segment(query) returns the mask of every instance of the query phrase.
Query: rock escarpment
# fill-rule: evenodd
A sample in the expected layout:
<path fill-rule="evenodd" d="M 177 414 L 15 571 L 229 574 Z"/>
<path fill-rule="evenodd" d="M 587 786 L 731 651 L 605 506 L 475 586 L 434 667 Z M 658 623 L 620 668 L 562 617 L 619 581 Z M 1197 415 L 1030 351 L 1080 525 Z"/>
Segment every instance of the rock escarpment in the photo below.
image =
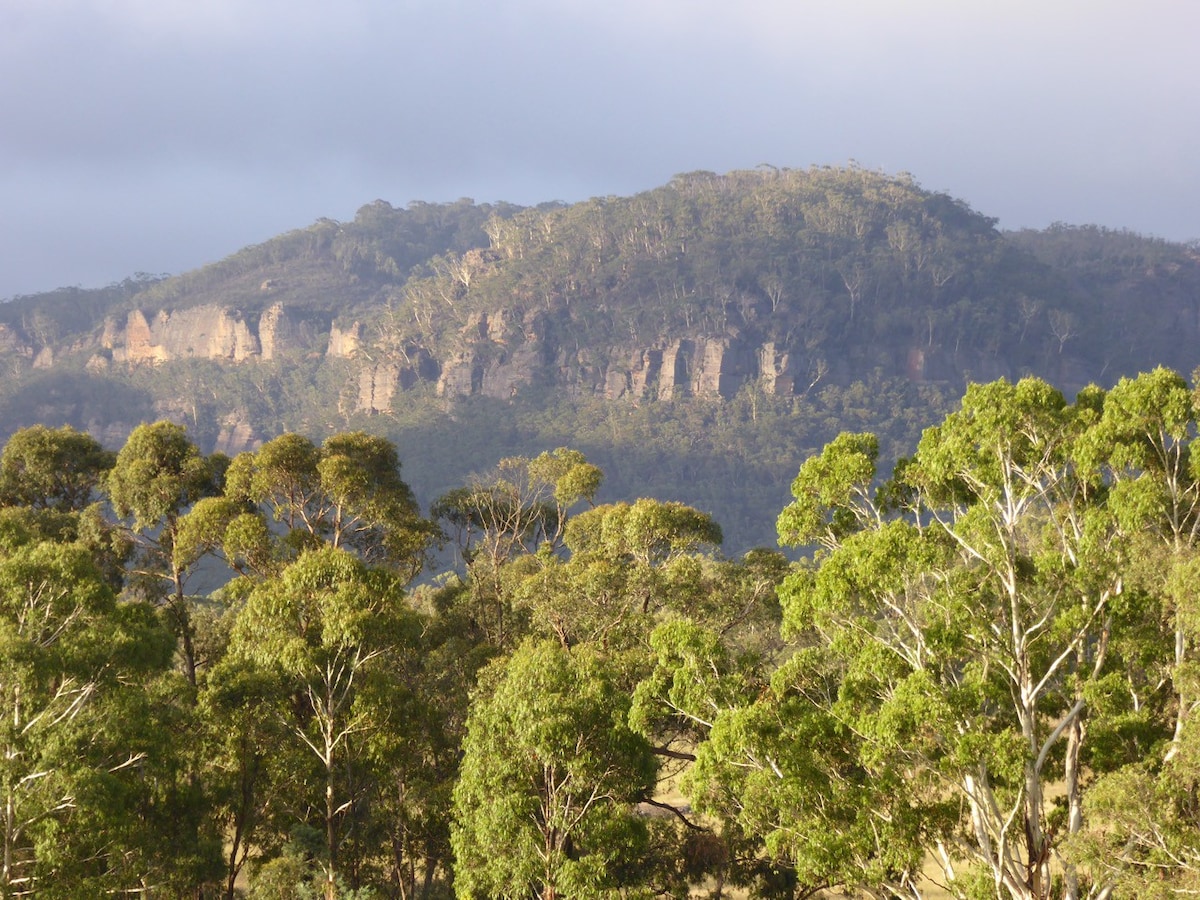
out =
<path fill-rule="evenodd" d="M 730 399 L 750 384 L 767 394 L 785 397 L 802 395 L 827 382 L 847 384 L 873 370 L 919 382 L 960 382 L 965 371 L 975 380 L 1020 377 L 1024 372 L 999 356 L 974 350 L 898 343 L 861 347 L 854 353 L 828 359 L 798 340 L 788 344 L 748 331 L 711 335 L 664 336 L 594 348 L 551 337 L 556 330 L 539 317 L 510 314 L 499 316 L 475 315 L 449 351 L 409 343 L 402 349 L 356 345 L 353 352 L 345 353 L 346 336 L 331 336 L 330 354 L 346 356 L 360 366 L 357 409 L 370 413 L 388 412 L 404 391 L 427 385 L 443 398 L 479 396 L 508 400 L 530 386 L 546 386 L 570 396 L 596 396 L 633 403 L 689 398 Z M 1080 361 L 1066 353 L 1057 360 L 1058 378 L 1071 390 L 1077 390 L 1090 380 Z"/>
<path fill-rule="evenodd" d="M 440 357 L 431 349 L 410 343 L 400 351 L 377 347 L 371 353 L 361 343 L 361 329 L 333 330 L 329 345 L 329 354 L 354 360 L 360 365 L 357 410 L 376 413 L 389 411 L 401 392 L 427 383 L 443 398 L 478 396 L 509 400 L 530 385 L 549 386 L 572 396 L 596 396 L 632 402 L 690 397 L 730 399 L 747 384 L 757 384 L 764 392 L 786 396 L 820 378 L 824 366 L 774 343 L 746 335 L 660 337 L 643 343 L 631 341 L 598 350 L 552 339 L 553 325 L 544 314 L 523 314 L 505 310 L 493 316 L 474 314 L 462 330 L 453 348 Z"/>
<path fill-rule="evenodd" d="M 199 359 L 239 365 L 305 359 L 339 363 L 331 378 L 344 379 L 339 406 L 341 415 L 387 413 L 397 409 L 407 391 L 446 399 L 479 396 L 508 401 L 533 386 L 573 397 L 597 397 L 632 403 L 690 398 L 729 399 L 749 385 L 781 397 L 803 395 L 823 382 L 848 383 L 872 370 L 917 381 L 959 382 L 966 371 L 976 381 L 1022 375 L 995 354 L 903 338 L 890 342 L 845 344 L 833 359 L 821 356 L 821 342 L 796 329 L 781 339 L 765 320 L 717 329 L 690 328 L 686 333 L 631 334 L 624 340 L 590 338 L 565 307 L 513 307 L 467 313 L 452 329 L 402 328 L 383 311 L 352 322 L 334 322 L 331 311 L 295 310 L 280 301 L 257 312 L 209 303 L 178 309 L 137 309 L 107 318 L 99 333 L 68 346 L 43 346 L 17 329 L 0 327 L 0 352 L 34 368 L 50 368 L 77 350 L 92 354 L 86 369 L 96 375 L 144 366 Z M 248 423 L 234 417 L 222 423 L 218 443 L 229 452 L 255 440 Z M 1086 384 L 1086 375 L 1068 351 L 1055 358 L 1060 382 Z"/>
<path fill-rule="evenodd" d="M 134 309 L 122 319 L 111 318 L 106 320 L 101 338 L 101 347 L 110 354 L 113 361 L 133 364 L 160 363 L 183 359 L 202 359 L 241 362 L 254 359 L 275 359 L 291 351 L 312 351 L 323 347 L 329 332 L 329 323 L 309 316 L 301 317 L 290 312 L 281 304 L 276 304 L 256 315 L 214 305 L 201 305 L 174 311 L 163 310 L 149 313 Z"/>
<path fill-rule="evenodd" d="M 747 330 L 728 329 L 724 334 L 659 335 L 596 348 L 561 338 L 571 330 L 551 312 L 508 309 L 470 315 L 456 333 L 426 344 L 421 337 L 390 338 L 385 331 L 363 322 L 336 323 L 310 313 L 297 314 L 278 303 L 255 315 L 214 305 L 148 312 L 139 309 L 106 321 L 100 340 L 104 355 L 93 358 L 94 366 L 162 364 L 177 360 L 202 359 L 235 363 L 283 360 L 294 354 L 344 361 L 349 364 L 343 412 L 387 413 L 405 392 L 423 387 L 446 399 L 475 396 L 509 400 L 531 385 L 551 387 L 571 396 L 596 396 L 632 402 L 681 398 L 731 398 L 750 383 L 769 394 L 788 396 L 806 392 L 828 375 L 835 380 L 851 375 L 862 360 L 824 360 L 800 345 L 786 344 Z M 879 361 L 885 368 L 917 381 L 953 378 L 965 361 L 935 348 L 893 346 Z M 969 363 L 987 378 L 1010 374 L 1000 363 L 977 359 Z M 222 440 L 232 448 L 245 437 L 236 423 L 227 424 Z"/>

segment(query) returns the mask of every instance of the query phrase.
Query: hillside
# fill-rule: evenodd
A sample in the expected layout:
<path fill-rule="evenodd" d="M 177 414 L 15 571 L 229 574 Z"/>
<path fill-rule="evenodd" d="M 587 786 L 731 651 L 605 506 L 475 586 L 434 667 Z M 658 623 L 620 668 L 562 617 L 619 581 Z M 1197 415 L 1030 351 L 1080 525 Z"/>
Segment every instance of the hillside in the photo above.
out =
<path fill-rule="evenodd" d="M 350 223 L 323 220 L 177 278 L 138 277 L 99 291 L 72 289 L 14 299 L 0 307 L 0 358 L 9 374 L 0 396 L 4 434 L 34 422 L 76 425 L 116 447 L 137 422 L 166 416 L 186 424 L 205 449 L 236 453 L 288 429 L 313 435 L 362 426 L 398 441 L 408 478 L 425 502 L 504 456 L 570 443 L 606 469 L 608 500 L 645 494 L 691 503 L 717 514 L 733 551 L 771 539 L 771 522 L 802 459 L 844 428 L 877 430 L 889 457 L 912 448 L 921 429 L 944 413 L 969 381 L 1038 373 L 1068 393 L 1161 364 L 1189 373 L 1200 361 L 1200 254 L 1192 247 L 1087 226 L 1005 234 L 961 200 L 923 189 L 909 178 L 853 168 L 763 169 L 725 174 L 691 173 L 637 196 L 529 208 L 472 203 L 364 206 Z"/>

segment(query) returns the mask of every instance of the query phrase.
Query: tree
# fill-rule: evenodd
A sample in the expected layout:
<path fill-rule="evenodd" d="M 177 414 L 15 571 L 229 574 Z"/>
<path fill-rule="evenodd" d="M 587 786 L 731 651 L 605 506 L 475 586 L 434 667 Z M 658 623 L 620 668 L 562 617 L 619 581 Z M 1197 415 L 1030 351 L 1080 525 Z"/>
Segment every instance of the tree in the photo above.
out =
<path fill-rule="evenodd" d="M 369 801 L 375 827 L 371 834 L 381 847 L 380 868 L 403 900 L 434 897 L 438 875 L 451 876 L 453 859 L 450 844 L 450 824 L 453 786 L 458 780 L 467 716 L 479 669 L 491 658 L 494 648 L 477 640 L 477 634 L 464 624 L 460 609 L 453 608 L 429 611 L 422 618 L 422 633 L 402 686 L 386 704 L 386 719 L 372 732 L 367 746 L 375 786 Z"/>
<path fill-rule="evenodd" d="M 106 481 L 107 492 L 115 514 L 130 521 L 130 529 L 140 540 L 145 564 L 142 573 L 154 579 L 165 579 L 169 586 L 165 606 L 180 638 L 184 674 L 194 687 L 197 682 L 197 658 L 191 611 L 185 589 L 191 555 L 174 553 L 182 517 L 189 506 L 216 491 L 214 469 L 189 439 L 185 428 L 168 421 L 160 421 L 153 424 L 141 424 L 134 430 L 119 453 Z"/>
<path fill-rule="evenodd" d="M 116 458 L 88 434 L 79 432 L 69 426 L 53 429 L 40 424 L 17 431 L 7 442 L 0 457 L 0 503 L 43 509 L 80 511 L 90 504 L 107 471 L 112 468 Z"/>
<path fill-rule="evenodd" d="M 0 715 L 0 829 L 3 833 L 0 896 L 43 895 L 69 889 L 96 894 L 138 887 L 162 859 L 151 847 L 152 834 L 139 828 L 138 815 L 156 804 L 144 796 L 145 806 L 125 803 L 144 785 L 137 773 L 164 774 L 171 764 L 151 730 L 140 731 L 154 705 L 145 687 L 170 664 L 171 640 L 144 604 L 119 604 L 86 549 L 76 544 L 33 542 L 5 551 L 0 558 Z M 124 716 L 136 707 L 142 715 Z"/>
<path fill-rule="evenodd" d="M 322 796 L 315 804 L 323 842 L 322 870 L 325 897 L 332 900 L 341 871 L 341 849 L 359 801 L 351 775 L 367 737 L 386 720 L 386 706 L 396 700 L 383 687 L 404 670 L 407 651 L 417 640 L 417 622 L 405 607 L 397 576 L 383 570 L 371 569 L 345 550 L 329 547 L 303 554 L 276 579 L 264 582 L 251 592 L 234 626 L 229 654 L 278 675 L 292 699 L 280 712 L 289 735 L 312 754 L 320 775 Z"/>
<path fill-rule="evenodd" d="M 1194 891 L 1200 882 L 1200 811 L 1195 803 L 1200 782 L 1200 750 L 1195 712 L 1200 702 L 1200 681 L 1197 677 L 1197 649 L 1200 645 L 1200 619 L 1195 587 L 1200 570 L 1200 455 L 1196 442 L 1195 396 L 1178 373 L 1161 368 L 1121 381 L 1106 395 L 1102 416 L 1091 436 L 1088 453 L 1105 462 L 1113 486 L 1109 505 L 1132 539 L 1126 580 L 1146 598 L 1142 615 L 1146 648 L 1119 678 L 1122 691 L 1111 691 L 1122 728 L 1105 737 L 1108 743 L 1123 742 L 1135 748 L 1133 762 L 1099 778 L 1085 806 L 1089 815 L 1072 848 L 1093 873 L 1101 895 L 1173 896 Z"/>
<path fill-rule="evenodd" d="M 386 565 L 411 580 L 421 569 L 434 534 L 433 525 L 420 517 L 411 489 L 400 477 L 400 464 L 395 446 L 388 440 L 361 432 L 331 435 L 319 449 L 303 436 L 287 433 L 264 444 L 257 452 L 238 455 L 226 474 L 226 498 L 262 507 L 269 516 L 287 527 L 281 559 L 294 558 L 299 552 L 326 544 L 353 551 L 370 564 Z"/>
<path fill-rule="evenodd" d="M 533 458 L 513 457 L 502 459 L 491 476 L 443 495 L 433 504 L 433 517 L 451 529 L 451 535 L 469 569 L 479 560 L 492 568 L 518 554 L 534 552 L 543 541 L 554 551 L 560 545 L 571 508 L 583 501 L 592 506 L 604 474 L 578 451 L 560 447 Z"/>
<path fill-rule="evenodd" d="M 468 721 L 461 776 L 454 793 L 455 889 L 461 898 L 593 897 L 638 883 L 639 861 L 647 846 L 646 822 L 634 813 L 633 806 L 652 792 L 657 768 L 648 743 L 625 723 L 630 697 L 612 677 L 600 655 L 585 651 L 568 652 L 553 643 L 528 643 L 486 671 Z"/>
<path fill-rule="evenodd" d="M 204 734 L 204 783 L 210 795 L 216 832 L 226 837 L 224 892 L 225 900 L 235 900 L 238 877 L 256 854 L 268 856 L 277 849 L 276 834 L 286 833 L 292 823 L 287 820 L 285 798 L 295 790 L 294 782 L 303 778 L 305 760 L 289 744 L 284 710 L 287 699 L 287 684 L 274 673 L 238 656 L 227 655 L 213 667 L 200 692 L 198 705 Z"/>
<path fill-rule="evenodd" d="M 843 436 L 802 467 L 793 487 L 794 501 L 779 518 L 781 541 L 815 547 L 810 564 L 797 568 L 781 587 L 786 631 L 798 645 L 796 656 L 774 676 L 769 698 L 718 718 L 707 750 L 709 768 L 743 766 L 742 778 L 761 782 L 739 816 L 819 886 L 835 881 L 889 895 L 912 896 L 925 852 L 935 852 L 950 890 L 966 894 L 974 882 L 1016 899 L 1052 897 L 1059 877 L 1068 898 L 1082 891 L 1073 862 L 1062 855 L 1063 838 L 1080 830 L 1090 723 L 1102 717 L 1093 699 L 1124 653 L 1139 610 L 1125 599 L 1123 575 L 1124 538 L 1106 503 L 1106 481 L 1080 451 L 1104 400 L 1098 391 L 1086 391 L 1072 408 L 1046 383 L 1030 379 L 970 386 L 959 411 L 925 433 L 912 460 L 898 464 L 894 483 L 875 490 L 876 443 L 870 436 Z M 801 836 L 819 834 L 840 844 L 836 866 L 820 869 Z M 1066 817 L 1060 828 L 1047 790 L 1061 783 Z"/>
<path fill-rule="evenodd" d="M 654 805 L 672 813 L 685 829 L 683 843 L 674 853 L 689 860 L 688 880 L 693 883 L 714 875 L 718 880 L 717 895 L 727 882 L 750 886 L 773 867 L 731 810 L 752 806 L 750 792 L 726 783 L 718 790 L 705 764 L 721 736 L 715 725 L 727 726 L 731 712 L 747 707 L 769 690 L 768 670 L 776 661 L 773 655 L 728 627 L 718 628 L 701 616 L 667 619 L 648 638 L 652 654 L 649 671 L 637 685 L 629 721 L 653 742 L 655 754 L 664 760 L 664 771 L 692 800 L 692 813 L 706 814 L 704 819 L 689 818 L 682 809 L 657 800 Z M 777 634 L 778 620 L 758 595 L 759 580 L 751 574 L 764 560 L 754 560 L 738 566 L 740 578 L 757 583 L 751 591 L 733 593 L 739 600 L 748 601 L 742 609 L 758 607 L 760 614 Z M 738 777 L 748 770 L 737 766 L 729 771 Z M 765 582 L 773 593 L 777 577 Z M 688 847 L 707 849 L 699 855 Z M 760 883 L 758 893 L 770 895 Z"/>
<path fill-rule="evenodd" d="M 597 506 L 571 519 L 565 530 L 566 559 L 545 550 L 510 568 L 513 604 L 531 614 L 534 629 L 555 637 L 566 647 L 592 641 L 615 652 L 637 646 L 649 635 L 659 617 L 669 608 L 680 612 L 704 602 L 706 579 L 713 577 L 697 551 L 720 542 L 720 529 L 710 516 L 679 503 L 665 503 L 642 498 L 632 504 L 622 503 Z"/>
<path fill-rule="evenodd" d="M 507 564 L 541 550 L 548 559 L 560 551 L 569 520 L 570 510 L 583 501 L 592 506 L 603 476 L 599 468 L 587 462 L 583 454 L 565 447 L 532 458 L 514 457 L 502 459 L 491 476 L 444 494 L 434 503 L 430 514 L 454 543 L 465 566 L 467 578 L 460 593 L 472 609 L 474 623 L 493 647 L 512 646 L 521 637 L 519 624 L 513 621 L 510 570 Z"/>

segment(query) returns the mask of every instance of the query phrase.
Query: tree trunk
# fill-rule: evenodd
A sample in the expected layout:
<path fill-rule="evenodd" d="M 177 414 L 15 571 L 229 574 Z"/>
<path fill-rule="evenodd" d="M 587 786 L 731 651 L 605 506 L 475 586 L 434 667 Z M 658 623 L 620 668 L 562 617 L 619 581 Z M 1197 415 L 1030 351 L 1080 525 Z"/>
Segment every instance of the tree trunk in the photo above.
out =
<path fill-rule="evenodd" d="M 425 900 L 432 896 L 433 884 L 436 871 L 438 864 L 438 859 L 432 855 L 426 855 L 424 862 L 423 884 L 421 898 Z"/>
<path fill-rule="evenodd" d="M 1084 735 L 1084 727 L 1081 715 L 1077 716 L 1070 726 L 1067 735 L 1066 757 L 1064 763 L 1065 784 L 1068 802 L 1067 829 L 1068 835 L 1076 835 L 1082 828 L 1083 823 L 1082 804 L 1082 789 L 1080 765 L 1080 758 Z M 1080 893 L 1079 879 L 1074 864 L 1064 862 L 1064 900 L 1078 900 Z"/>
<path fill-rule="evenodd" d="M 186 597 L 184 591 L 183 571 L 173 567 L 172 571 L 173 593 L 170 606 L 179 628 L 181 639 L 184 674 L 193 689 L 197 687 L 197 666 L 193 631 Z"/>
<path fill-rule="evenodd" d="M 336 841 L 334 791 L 334 774 L 332 762 L 332 750 L 327 748 L 326 763 L 325 814 L 326 846 L 327 853 L 326 866 L 325 900 L 336 900 L 335 867 Z"/>

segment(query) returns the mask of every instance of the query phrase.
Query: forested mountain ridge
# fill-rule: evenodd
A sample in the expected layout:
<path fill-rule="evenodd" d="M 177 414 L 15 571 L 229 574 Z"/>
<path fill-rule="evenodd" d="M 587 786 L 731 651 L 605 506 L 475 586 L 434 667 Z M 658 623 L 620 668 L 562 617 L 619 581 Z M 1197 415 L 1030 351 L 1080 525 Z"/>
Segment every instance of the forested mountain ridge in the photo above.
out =
<path fill-rule="evenodd" d="M 239 452 L 290 428 L 318 436 L 351 426 L 384 432 L 414 452 L 435 443 L 456 448 L 439 463 L 409 471 L 419 494 L 430 497 L 505 454 L 579 443 L 604 466 L 617 493 L 674 496 L 716 512 L 734 536 L 750 510 L 730 509 L 716 482 L 754 506 L 775 505 L 800 460 L 845 427 L 871 427 L 902 450 L 960 394 L 965 382 L 1036 373 L 1071 394 L 1093 380 L 1102 383 L 1160 364 L 1191 372 L 1200 335 L 1200 257 L 1196 248 L 1104 229 L 1057 226 L 1042 232 L 1004 233 L 960 200 L 923 189 L 911 179 L 855 168 L 760 169 L 726 174 L 690 173 L 643 194 L 529 208 L 472 203 L 364 206 L 350 223 L 322 220 L 180 277 L 137 278 L 101 291 L 66 290 L 16 299 L 0 307 L 0 353 L 11 376 L 1 398 L 7 431 L 39 421 L 87 428 L 113 447 L 140 421 L 168 416 L 187 425 L 203 448 Z"/>
<path fill-rule="evenodd" d="M 964 204 L 900 178 L 851 168 L 686 175 L 643 195 L 537 208 L 370 204 L 350 224 L 322 221 L 180 278 L 138 276 L 100 291 L 65 290 L 0 306 L 0 422 L 15 430 L 0 452 L 0 858 L 0 894 L 68 900 L 123 892 L 174 898 L 593 898 L 729 896 L 787 900 L 824 895 L 1072 900 L 1180 895 L 1200 890 L 1197 577 L 1200 572 L 1200 395 L 1181 373 L 1196 367 L 1200 270 L 1196 248 L 1090 227 L 1006 234 Z"/>

